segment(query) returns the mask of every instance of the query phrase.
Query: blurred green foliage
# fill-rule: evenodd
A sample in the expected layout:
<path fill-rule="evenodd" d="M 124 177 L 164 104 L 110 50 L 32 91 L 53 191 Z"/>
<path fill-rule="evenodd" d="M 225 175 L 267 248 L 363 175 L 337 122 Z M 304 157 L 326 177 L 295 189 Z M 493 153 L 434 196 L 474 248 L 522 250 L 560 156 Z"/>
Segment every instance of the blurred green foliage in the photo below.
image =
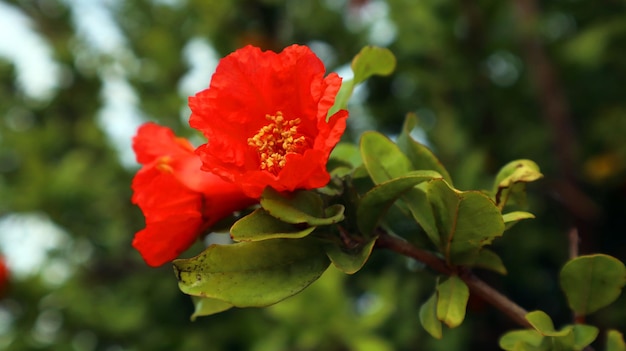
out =
<path fill-rule="evenodd" d="M 0 221 L 15 223 L 4 230 L 28 230 L 18 218 L 34 214 L 57 225 L 67 235 L 33 274 L 15 275 L 0 304 L 0 348 L 8 350 L 360 350 L 496 350 L 498 337 L 515 325 L 481 301 L 470 298 L 467 320 L 460 328 L 444 331 L 444 340 L 433 340 L 419 325 L 419 307 L 434 290 L 433 276 L 417 263 L 377 250 L 363 270 L 351 277 L 331 270 L 302 294 L 267 309 L 237 309 L 191 322 L 192 302 L 178 290 L 171 267 L 148 268 L 130 245 L 134 233 L 144 225 L 140 211 L 130 204 L 130 182 L 134 169 L 119 162 L 120 143 L 106 130 L 114 122 L 102 117 L 107 101 L 104 91 L 113 78 L 126 82 L 136 96 L 135 115 L 170 126 L 180 134 L 200 139 L 186 125 L 188 113 L 181 83 L 193 66 L 184 54 L 192 42 L 210 43 L 218 58 L 248 43 L 277 51 L 292 43 L 310 44 L 325 61 L 329 70 L 340 69 L 366 44 L 386 45 L 399 60 L 393 76 L 371 78 L 352 104 L 347 140 L 356 140 L 364 129 L 398 135 L 406 113 L 417 113 L 421 132 L 461 189 L 489 188 L 496 171 L 510 160 L 524 158 L 536 161 L 546 178 L 529 187 L 529 208 L 538 218 L 520 223 L 493 244 L 510 273 L 505 278 L 481 272 L 482 277 L 529 310 L 545 310 L 558 326 L 567 324 L 571 317 L 558 286 L 558 271 L 568 258 L 568 230 L 577 227 L 581 240 L 580 253 L 604 252 L 626 261 L 626 60 L 626 2 L 542 1 L 529 10 L 534 1 L 286 0 L 178 0 L 97 1 L 123 34 L 119 47 L 103 49 L 94 44 L 99 39 L 81 32 L 77 18 L 90 19 L 80 1 L 40 0 L 13 0 L 0 3 L 22 12 L 48 46 L 60 70 L 57 87 L 49 98 L 33 98 L 18 83 L 18 67 L 9 60 L 0 60 Z M 621 296 L 613 306 L 588 316 L 589 324 L 626 331 L 626 297 Z M 210 74 L 197 78 L 208 86 Z M 200 252 L 199 244 L 189 252 Z M 0 236 L 15 238 L 5 231 Z"/>

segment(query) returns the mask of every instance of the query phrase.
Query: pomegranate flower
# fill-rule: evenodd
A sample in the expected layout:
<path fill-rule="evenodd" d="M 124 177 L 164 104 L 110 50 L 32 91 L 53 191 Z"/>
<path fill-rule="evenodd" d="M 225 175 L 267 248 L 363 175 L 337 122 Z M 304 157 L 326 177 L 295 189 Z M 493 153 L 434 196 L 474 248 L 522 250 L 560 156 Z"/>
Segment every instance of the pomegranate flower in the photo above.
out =
<path fill-rule="evenodd" d="M 244 195 L 238 187 L 215 175 L 200 170 L 201 162 L 190 143 L 185 139 L 176 137 L 170 129 L 151 123 L 141 125 L 133 141 L 133 146 L 138 162 L 143 165 L 134 178 L 132 184 L 133 194 L 132 201 L 140 207 L 145 217 L 147 227 L 136 234 L 132 244 L 141 254 L 148 265 L 159 266 L 176 258 L 185 250 L 190 247 L 202 232 L 234 211 L 240 210 L 255 202 Z"/>
<path fill-rule="evenodd" d="M 209 88 L 188 99 L 191 110 L 190 125 L 203 132 L 209 141 L 196 150 L 202 161 L 202 169 L 216 174 L 240 186 L 245 194 L 257 199 L 266 187 L 270 186 L 278 191 L 319 188 L 327 184 L 330 178 L 326 166 L 330 153 L 344 132 L 348 115 L 347 110 L 341 110 L 327 118 L 341 84 L 341 78 L 333 72 L 324 78 L 325 70 L 323 63 L 308 47 L 292 45 L 278 54 L 270 51 L 262 52 L 259 48 L 248 46 L 234 52 L 220 61 L 213 76 Z"/>

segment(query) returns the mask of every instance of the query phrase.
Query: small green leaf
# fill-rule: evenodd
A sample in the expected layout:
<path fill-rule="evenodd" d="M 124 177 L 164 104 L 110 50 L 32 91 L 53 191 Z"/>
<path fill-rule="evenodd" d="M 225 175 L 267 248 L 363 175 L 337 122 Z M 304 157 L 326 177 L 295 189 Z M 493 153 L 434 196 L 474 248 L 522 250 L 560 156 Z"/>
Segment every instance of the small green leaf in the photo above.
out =
<path fill-rule="evenodd" d="M 341 142 L 337 144 L 331 153 L 329 160 L 329 162 L 335 161 L 339 161 L 345 164 L 347 164 L 355 168 L 362 164 L 361 154 L 358 147 L 352 143 Z"/>
<path fill-rule="evenodd" d="M 280 193 L 269 187 L 262 194 L 260 202 L 262 207 L 272 216 L 284 222 L 294 224 L 305 224 L 312 226 L 328 225 L 338 223 L 344 219 L 344 207 L 341 205 L 333 205 L 325 210 L 323 201 L 320 195 L 311 191 L 298 191 L 294 193 L 285 195 Z"/>
<path fill-rule="evenodd" d="M 349 100 L 356 86 L 373 75 L 389 75 L 395 70 L 396 62 L 395 57 L 391 51 L 385 48 L 370 46 L 366 46 L 352 59 L 351 67 L 354 74 L 354 78 L 350 80 L 343 80 L 341 87 L 335 98 L 335 102 L 329 110 L 327 117 L 331 116 L 338 111 L 346 108 Z"/>
<path fill-rule="evenodd" d="M 405 176 L 400 177 L 381 183 L 373 188 L 362 197 L 357 210 L 357 216 L 359 229 L 361 233 L 367 236 L 372 233 L 389 208 L 398 198 L 416 185 L 424 181 L 442 176 L 433 171 L 415 171 L 406 174 Z"/>
<path fill-rule="evenodd" d="M 185 294 L 222 300 L 237 307 L 257 307 L 270 305 L 280 301 L 301 291 L 318 278 L 328 267 L 329 261 L 321 244 L 313 238 L 307 237 L 300 239 L 276 239 L 253 242 L 245 242 L 228 245 L 211 245 L 202 254 L 190 259 L 181 259 L 173 261 L 175 273 L 179 281 L 179 288 Z"/>
<path fill-rule="evenodd" d="M 355 86 L 374 75 L 380 75 L 384 76 L 389 75 L 395 70 L 396 63 L 396 59 L 392 52 L 388 49 L 374 46 L 365 46 L 354 58 L 351 66 L 354 73 Z"/>
<path fill-rule="evenodd" d="M 289 238 L 293 239 L 305 237 L 315 230 L 317 227 L 304 227 L 286 223 L 272 216 L 261 207 L 236 222 L 231 228 L 230 232 L 232 239 L 239 242 L 250 241 L 255 241 L 280 238 Z"/>
<path fill-rule="evenodd" d="M 194 321 L 197 317 L 206 316 L 214 314 L 225 311 L 233 307 L 233 305 L 223 301 L 215 299 L 192 296 L 192 300 L 194 304 L 195 308 L 194 312 L 191 316 L 191 320 Z"/>
<path fill-rule="evenodd" d="M 502 168 L 497 175 L 495 181 L 494 186 L 495 202 L 501 210 L 511 197 L 519 203 L 523 204 L 525 197 L 525 185 L 526 183 L 535 181 L 543 177 L 537 164 L 531 160 L 521 159 L 509 163 Z"/>
<path fill-rule="evenodd" d="M 443 180 L 436 179 L 429 182 L 427 193 L 437 225 L 440 238 L 440 242 L 436 243 L 441 252 L 449 263 L 466 262 L 471 261 L 473 256 L 478 256 L 482 247 L 491 243 L 495 237 L 501 236 L 504 230 L 504 223 L 500 212 L 491 199 L 482 193 L 475 191 L 460 192 L 453 189 Z"/>
<path fill-rule="evenodd" d="M 505 230 L 509 229 L 518 222 L 522 220 L 529 219 L 534 219 L 535 217 L 532 213 L 521 211 L 516 211 L 508 213 L 502 215 L 504 223 L 505 223 Z"/>
<path fill-rule="evenodd" d="M 466 262 L 461 260 L 457 260 L 457 264 L 464 265 L 486 269 L 490 270 L 503 275 L 507 275 L 507 271 L 500 257 L 494 252 L 488 249 L 483 248 L 479 251 L 478 255 L 470 255 L 470 261 Z"/>
<path fill-rule="evenodd" d="M 591 344 L 597 337 L 599 333 L 599 329 L 594 326 L 581 324 L 577 324 L 572 326 L 573 327 L 574 341 L 574 350 L 583 350 L 587 346 Z"/>
<path fill-rule="evenodd" d="M 451 276 L 442 283 L 438 284 L 437 289 L 438 298 L 437 307 L 437 318 L 451 328 L 459 326 L 463 321 L 465 316 L 467 303 L 469 298 L 469 289 L 465 283 L 457 276 Z"/>
<path fill-rule="evenodd" d="M 375 184 L 379 184 L 389 180 L 403 176 L 412 171 L 413 167 L 411 162 L 403 152 L 392 141 L 382 134 L 372 131 L 368 131 L 362 134 L 360 145 L 361 155 L 365 166 L 371 178 Z"/>
<path fill-rule="evenodd" d="M 437 294 L 435 291 L 431 296 L 421 307 L 419 313 L 419 318 L 422 325 L 425 330 L 432 336 L 437 339 L 442 339 L 442 325 L 441 321 L 437 317 Z"/>
<path fill-rule="evenodd" d="M 347 274 L 353 274 L 360 270 L 368 259 L 376 241 L 374 237 L 370 240 L 354 248 L 347 249 L 335 244 L 331 244 L 325 245 L 325 249 L 328 256 L 335 267 Z"/>
<path fill-rule="evenodd" d="M 570 307 L 574 312 L 584 315 L 594 312 L 609 305 L 618 298 L 626 282 L 626 266 L 620 261 L 614 257 L 602 254 L 596 254 L 594 255 L 581 256 L 567 262 L 562 269 L 560 273 L 560 282 Z"/>
<path fill-rule="evenodd" d="M 337 112 L 343 109 L 346 109 L 348 102 L 351 97 L 355 86 L 353 78 L 348 80 L 343 80 L 340 89 L 335 97 L 335 101 L 333 105 L 329 110 L 327 114 L 327 119 L 328 119 Z"/>
<path fill-rule="evenodd" d="M 556 333 L 553 322 L 549 316 L 543 311 L 538 310 L 527 313 L 525 317 L 532 326 L 532 327 L 543 335 L 552 336 Z"/>
<path fill-rule="evenodd" d="M 537 331 L 529 329 L 523 330 L 516 330 L 505 333 L 499 340 L 499 346 L 503 349 L 508 351 L 521 350 L 527 350 L 538 349 L 542 344 L 544 340 L 544 336 L 538 333 Z M 529 346 L 533 348 L 526 348 L 522 349 L 517 345 L 524 345 L 524 344 Z"/>
<path fill-rule="evenodd" d="M 624 340 L 623 334 L 616 330 L 609 330 L 607 333 L 606 351 L 626 351 L 626 344 Z"/>
<path fill-rule="evenodd" d="M 397 143 L 398 147 L 405 153 L 413 165 L 413 169 L 420 170 L 433 170 L 439 173 L 448 183 L 452 185 L 452 180 L 448 172 L 430 149 L 415 140 L 410 136 L 417 123 L 417 117 L 413 114 L 408 114 L 403 125 L 402 133 L 398 136 Z"/>

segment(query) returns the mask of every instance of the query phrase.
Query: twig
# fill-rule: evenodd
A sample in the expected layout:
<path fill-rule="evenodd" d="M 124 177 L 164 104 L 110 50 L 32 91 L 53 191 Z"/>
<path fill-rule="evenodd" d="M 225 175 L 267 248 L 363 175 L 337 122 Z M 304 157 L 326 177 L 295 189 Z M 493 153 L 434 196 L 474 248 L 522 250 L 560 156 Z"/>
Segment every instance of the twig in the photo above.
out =
<path fill-rule="evenodd" d="M 378 247 L 385 248 L 420 261 L 439 273 L 447 275 L 457 274 L 468 286 L 471 292 L 480 297 L 505 314 L 512 320 L 519 325 L 526 328 L 531 328 L 530 324 L 525 318 L 527 311 L 477 277 L 470 270 L 457 270 L 450 267 L 443 260 L 431 253 L 420 249 L 412 245 L 403 239 L 389 234 L 381 230 L 376 243 Z"/>

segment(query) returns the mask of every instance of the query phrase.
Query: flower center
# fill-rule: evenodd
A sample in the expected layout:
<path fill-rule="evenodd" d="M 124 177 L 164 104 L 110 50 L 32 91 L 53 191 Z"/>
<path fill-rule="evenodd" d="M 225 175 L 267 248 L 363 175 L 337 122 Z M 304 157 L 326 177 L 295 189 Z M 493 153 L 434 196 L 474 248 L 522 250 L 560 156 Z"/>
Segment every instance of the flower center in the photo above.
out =
<path fill-rule="evenodd" d="M 247 139 L 248 145 L 257 149 L 260 159 L 260 169 L 268 171 L 276 175 L 285 166 L 287 154 L 296 153 L 300 153 L 305 145 L 305 136 L 297 136 L 297 127 L 301 122 L 300 118 L 287 121 L 283 116 L 282 112 L 278 111 L 275 116 L 269 114 L 264 117 L 270 122 L 263 127 L 252 137 Z"/>

